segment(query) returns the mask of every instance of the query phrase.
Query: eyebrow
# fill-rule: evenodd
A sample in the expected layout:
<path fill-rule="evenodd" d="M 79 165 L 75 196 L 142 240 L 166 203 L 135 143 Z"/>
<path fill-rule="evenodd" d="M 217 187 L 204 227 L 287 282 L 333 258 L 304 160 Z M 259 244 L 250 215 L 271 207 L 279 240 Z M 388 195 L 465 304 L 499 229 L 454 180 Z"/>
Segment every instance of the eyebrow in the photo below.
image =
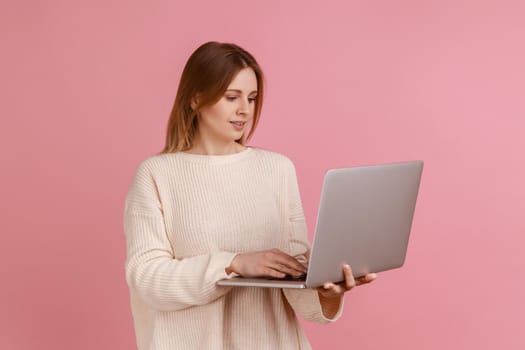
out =
<path fill-rule="evenodd" d="M 228 89 L 225 91 L 229 92 L 233 92 L 242 93 L 242 91 L 237 89 Z M 249 93 L 249 95 L 256 93 L 255 94 L 259 91 L 255 90 Z"/>

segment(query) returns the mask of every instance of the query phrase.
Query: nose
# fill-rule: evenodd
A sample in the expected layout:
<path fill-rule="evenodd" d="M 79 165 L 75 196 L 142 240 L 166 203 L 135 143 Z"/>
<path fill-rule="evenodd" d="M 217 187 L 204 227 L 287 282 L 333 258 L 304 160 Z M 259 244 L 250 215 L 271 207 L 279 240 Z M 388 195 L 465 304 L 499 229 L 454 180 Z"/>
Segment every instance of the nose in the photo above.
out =
<path fill-rule="evenodd" d="M 237 110 L 237 114 L 241 115 L 246 116 L 250 113 L 250 104 L 248 100 L 240 98 L 240 103 Z"/>

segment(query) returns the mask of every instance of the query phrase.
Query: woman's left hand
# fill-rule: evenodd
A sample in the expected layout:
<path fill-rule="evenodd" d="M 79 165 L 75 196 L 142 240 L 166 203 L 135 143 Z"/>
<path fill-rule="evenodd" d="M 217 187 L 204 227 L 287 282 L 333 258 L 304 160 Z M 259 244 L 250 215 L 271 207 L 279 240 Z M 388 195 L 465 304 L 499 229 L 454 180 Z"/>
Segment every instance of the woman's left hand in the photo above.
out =
<path fill-rule="evenodd" d="M 345 292 L 349 291 L 355 287 L 363 284 L 367 284 L 375 280 L 377 276 L 375 273 L 371 273 L 364 276 L 358 278 L 354 278 L 350 265 L 343 265 L 343 272 L 345 280 L 339 283 L 335 283 L 327 282 L 323 286 L 316 288 L 320 295 L 326 298 L 334 298 L 343 296 Z"/>

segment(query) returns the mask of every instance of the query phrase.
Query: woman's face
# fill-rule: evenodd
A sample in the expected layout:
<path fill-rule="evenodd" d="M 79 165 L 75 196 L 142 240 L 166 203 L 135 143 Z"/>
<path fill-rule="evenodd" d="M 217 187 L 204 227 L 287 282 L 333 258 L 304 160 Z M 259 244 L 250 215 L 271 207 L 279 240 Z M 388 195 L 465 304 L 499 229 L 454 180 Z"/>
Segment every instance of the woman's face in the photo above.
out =
<path fill-rule="evenodd" d="M 236 75 L 219 101 L 213 105 L 200 108 L 200 113 L 198 131 L 200 137 L 204 139 L 213 139 L 220 143 L 227 142 L 232 142 L 241 138 L 247 128 L 247 124 L 252 120 L 254 112 L 257 92 L 257 80 L 254 71 L 250 68 L 244 68 Z"/>

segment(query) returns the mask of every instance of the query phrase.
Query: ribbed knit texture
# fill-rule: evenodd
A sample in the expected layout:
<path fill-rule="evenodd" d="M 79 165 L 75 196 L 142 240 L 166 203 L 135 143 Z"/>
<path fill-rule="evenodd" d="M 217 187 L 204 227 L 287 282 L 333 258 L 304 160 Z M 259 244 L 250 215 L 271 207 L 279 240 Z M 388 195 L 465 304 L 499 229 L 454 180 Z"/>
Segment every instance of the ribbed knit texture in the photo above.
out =
<path fill-rule="evenodd" d="M 301 259 L 309 248 L 303 211 L 293 163 L 286 157 L 277 153 L 255 148 L 248 148 L 238 153 L 219 156 L 198 155 L 181 152 L 150 157 L 139 165 L 125 202 L 124 223 L 127 245 L 126 276 L 130 292 L 138 350 L 209 349 L 311 349 L 309 344 L 297 320 L 295 312 L 305 319 L 323 323 L 333 321 L 341 315 L 342 299 L 336 301 L 340 309 L 334 318 L 328 319 L 323 315 L 318 294 L 315 290 L 296 290 L 216 286 L 217 280 L 233 277 L 224 272 L 236 253 L 264 250 L 276 247 Z"/>

